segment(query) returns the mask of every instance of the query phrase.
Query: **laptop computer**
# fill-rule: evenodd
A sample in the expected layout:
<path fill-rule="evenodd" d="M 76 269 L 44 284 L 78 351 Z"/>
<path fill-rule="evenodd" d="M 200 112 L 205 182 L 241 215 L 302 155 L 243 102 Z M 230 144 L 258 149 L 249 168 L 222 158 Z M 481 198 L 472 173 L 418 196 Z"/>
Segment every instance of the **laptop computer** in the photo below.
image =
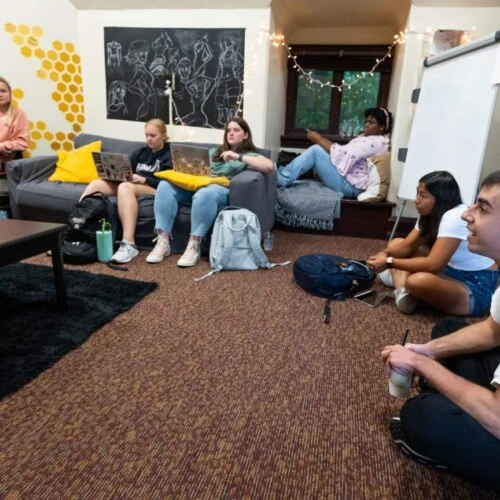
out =
<path fill-rule="evenodd" d="M 121 182 L 128 181 L 132 181 L 133 173 L 132 167 L 128 156 L 123 154 L 106 152 L 93 152 L 92 154 L 97 173 L 100 178 L 107 181 Z"/>
<path fill-rule="evenodd" d="M 212 174 L 210 166 L 209 151 L 207 147 L 192 145 L 188 145 L 176 143 L 171 143 L 170 147 L 172 156 L 173 170 L 187 174 L 205 176 L 211 176 Z"/>

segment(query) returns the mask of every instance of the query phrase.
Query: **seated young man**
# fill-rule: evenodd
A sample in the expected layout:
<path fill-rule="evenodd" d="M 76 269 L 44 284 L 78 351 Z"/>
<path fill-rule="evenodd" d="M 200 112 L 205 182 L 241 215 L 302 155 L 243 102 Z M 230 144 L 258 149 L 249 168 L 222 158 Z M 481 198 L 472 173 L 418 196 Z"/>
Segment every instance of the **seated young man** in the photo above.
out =
<path fill-rule="evenodd" d="M 422 392 L 405 403 L 398 417 L 393 418 L 389 428 L 393 437 L 407 455 L 419 461 L 437 467 L 442 467 L 500 492 L 500 350 L 500 288 L 497 288 L 491 303 L 491 315 L 484 321 L 468 326 L 462 319 L 447 317 L 434 326 L 432 340 L 424 344 L 389 345 L 384 348 L 382 355 L 388 374 L 392 368 L 401 373 L 412 371 L 426 383 L 421 383 Z M 470 251 L 493 258 L 498 264 L 500 256 L 500 171 L 496 171 L 484 180 L 476 204 L 464 212 L 462 216 L 470 233 L 467 240 Z"/>

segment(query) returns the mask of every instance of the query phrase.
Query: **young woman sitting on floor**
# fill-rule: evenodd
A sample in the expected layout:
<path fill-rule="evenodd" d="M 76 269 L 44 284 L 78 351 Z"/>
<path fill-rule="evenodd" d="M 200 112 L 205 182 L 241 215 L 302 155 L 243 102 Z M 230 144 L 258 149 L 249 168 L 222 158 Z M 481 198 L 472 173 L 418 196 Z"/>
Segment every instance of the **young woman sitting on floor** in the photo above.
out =
<path fill-rule="evenodd" d="M 425 175 L 419 180 L 415 202 L 419 217 L 415 227 L 406 238 L 394 238 L 386 248 L 368 258 L 368 264 L 378 273 L 383 284 L 395 288 L 394 294 L 397 308 L 406 314 L 414 311 L 417 301 L 421 301 L 447 313 L 459 315 L 481 315 L 489 306 L 498 280 L 498 267 L 492 259 L 470 252 L 467 245 L 468 230 L 466 221 L 461 218 L 467 207 L 462 201 L 459 187 L 454 177 L 448 171 L 436 171 Z"/>

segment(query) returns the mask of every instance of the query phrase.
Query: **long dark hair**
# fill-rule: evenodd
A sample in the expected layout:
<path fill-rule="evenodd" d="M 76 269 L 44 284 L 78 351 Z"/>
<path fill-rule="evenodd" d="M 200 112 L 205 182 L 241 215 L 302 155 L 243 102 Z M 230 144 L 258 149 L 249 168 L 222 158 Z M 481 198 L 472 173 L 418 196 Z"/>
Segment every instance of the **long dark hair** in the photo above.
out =
<path fill-rule="evenodd" d="M 419 228 L 421 233 L 430 249 L 436 241 L 440 222 L 444 213 L 453 208 L 463 203 L 461 197 L 460 189 L 458 184 L 452 174 L 446 171 L 435 171 L 423 176 L 418 182 L 424 184 L 428 192 L 434 196 L 435 200 L 435 204 L 430 214 L 425 216 L 421 216 L 419 222 Z"/>
<path fill-rule="evenodd" d="M 224 160 L 221 155 L 223 151 L 227 151 L 231 149 L 227 141 L 227 135 L 228 127 L 231 122 L 237 123 L 248 136 L 242 143 L 234 152 L 240 153 L 253 151 L 254 152 L 257 150 L 253 142 L 252 135 L 250 128 L 248 124 L 243 118 L 238 117 L 234 117 L 228 121 L 225 127 L 224 132 L 223 144 L 217 148 L 214 158 L 214 160 L 219 162 Z"/>

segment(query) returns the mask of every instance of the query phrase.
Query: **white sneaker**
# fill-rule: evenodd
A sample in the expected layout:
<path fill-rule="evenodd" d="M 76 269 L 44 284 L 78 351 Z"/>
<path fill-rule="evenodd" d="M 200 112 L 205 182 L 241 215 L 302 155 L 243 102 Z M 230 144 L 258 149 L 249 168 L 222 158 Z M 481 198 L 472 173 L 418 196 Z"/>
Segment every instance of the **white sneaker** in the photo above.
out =
<path fill-rule="evenodd" d="M 406 288 L 402 287 L 395 290 L 394 294 L 396 306 L 400 311 L 404 313 L 409 314 L 413 313 L 417 305 L 417 300 L 413 297 L 409 293 Z"/>
<path fill-rule="evenodd" d="M 200 243 L 195 241 L 191 241 L 188 245 L 184 253 L 181 257 L 177 262 L 178 267 L 191 267 L 195 265 L 200 260 L 201 252 L 200 247 Z"/>
<path fill-rule="evenodd" d="M 139 254 L 139 252 L 136 246 L 132 244 L 125 241 L 121 241 L 119 249 L 112 257 L 110 261 L 122 264 L 128 263 Z"/>
<path fill-rule="evenodd" d="M 390 269 L 386 269 L 386 270 L 378 274 L 378 277 L 380 281 L 384 286 L 392 288 L 394 287 L 392 276 Z"/>
<path fill-rule="evenodd" d="M 168 238 L 159 235 L 152 241 L 156 241 L 156 244 L 154 248 L 148 255 L 146 258 L 146 262 L 151 263 L 158 263 L 162 262 L 164 258 L 169 256 L 171 251 L 169 242 Z"/>

